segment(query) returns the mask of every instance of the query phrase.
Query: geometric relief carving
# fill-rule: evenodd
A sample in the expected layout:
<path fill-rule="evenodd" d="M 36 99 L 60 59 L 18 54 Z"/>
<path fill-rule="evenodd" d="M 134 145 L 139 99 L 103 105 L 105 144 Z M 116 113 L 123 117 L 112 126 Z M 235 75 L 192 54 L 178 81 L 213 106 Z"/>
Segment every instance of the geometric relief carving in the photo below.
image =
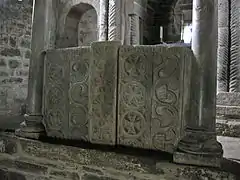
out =
<path fill-rule="evenodd" d="M 119 49 L 119 87 L 118 110 L 118 144 L 142 148 L 150 149 L 150 131 L 151 99 L 149 102 L 150 94 L 151 94 L 150 90 L 152 85 L 151 74 L 152 70 L 150 61 L 152 54 L 150 49 L 140 47 L 124 46 Z"/>
<path fill-rule="evenodd" d="M 48 136 L 62 138 L 67 138 L 67 131 L 66 133 L 68 119 L 67 114 L 67 104 L 66 106 L 67 98 L 67 94 L 68 84 L 67 80 L 69 76 L 67 76 L 68 72 L 69 62 L 66 58 L 66 54 L 64 50 L 51 50 L 46 53 L 46 56 L 44 68 L 45 69 L 44 73 L 44 94 L 43 99 L 44 103 L 43 104 L 44 118 L 43 122 L 45 126 L 46 130 Z"/>
<path fill-rule="evenodd" d="M 89 104 L 90 126 L 89 124 L 90 142 L 92 143 L 114 145 L 116 142 L 116 106 L 117 100 L 116 96 L 117 90 L 117 69 L 118 47 L 120 46 L 120 42 L 96 42 L 91 44 L 92 52 L 92 61 L 90 65 L 90 76 L 89 99 Z"/>
<path fill-rule="evenodd" d="M 179 129 L 180 121 L 179 112 L 181 108 L 180 99 L 179 100 L 180 94 L 181 77 L 180 70 L 180 63 L 184 61 L 180 55 L 179 51 L 173 47 L 168 49 L 169 48 L 158 47 L 163 48 L 161 51 L 162 61 L 158 62 L 157 58 L 154 59 L 153 68 L 153 89 L 152 114 L 152 120 L 151 124 L 152 128 L 151 134 L 152 138 L 152 148 L 169 152 L 173 152 L 174 147 L 180 137 L 178 137 L 180 133 L 178 132 L 180 128 Z"/>
<path fill-rule="evenodd" d="M 89 65 L 91 58 L 91 54 L 90 47 L 82 47 L 80 48 L 73 48 L 69 50 L 70 66 L 70 76 L 69 99 L 69 138 L 72 139 L 80 140 L 89 141 L 88 124 L 88 96 L 89 80 L 88 82 L 89 74 Z"/>
<path fill-rule="evenodd" d="M 180 120 L 179 111 L 181 110 L 180 93 L 182 78 L 183 67 L 182 66 L 184 61 L 181 49 L 175 48 L 168 48 L 161 46 L 156 46 L 140 47 L 125 46 L 120 48 L 119 55 L 119 80 L 118 117 L 118 144 L 150 149 L 163 150 L 163 151 L 172 152 L 176 143 L 179 138 L 179 129 Z"/>

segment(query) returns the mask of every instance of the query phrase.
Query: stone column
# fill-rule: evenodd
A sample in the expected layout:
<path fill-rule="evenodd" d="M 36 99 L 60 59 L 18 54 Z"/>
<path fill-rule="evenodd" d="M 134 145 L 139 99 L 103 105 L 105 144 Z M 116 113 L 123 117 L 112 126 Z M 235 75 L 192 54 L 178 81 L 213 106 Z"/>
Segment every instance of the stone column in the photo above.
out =
<path fill-rule="evenodd" d="M 121 5 L 120 7 L 121 1 L 119 0 L 109 0 L 109 8 L 108 25 L 108 40 L 111 41 L 121 40 L 121 15 L 122 17 L 121 10 Z"/>
<path fill-rule="evenodd" d="M 107 41 L 108 39 L 108 12 L 109 4 L 109 0 L 100 0 L 100 7 L 99 24 L 99 41 Z"/>
<path fill-rule="evenodd" d="M 21 125 L 20 129 L 16 131 L 16 134 L 24 137 L 33 138 L 38 138 L 41 133 L 44 132 L 44 128 L 42 124 L 42 100 L 43 78 L 44 52 L 46 49 L 54 48 L 55 38 L 55 29 L 56 23 L 54 10 L 58 8 L 54 6 L 55 0 L 34 0 L 33 18 L 32 31 L 32 42 L 31 47 L 32 53 L 30 62 L 29 77 L 28 89 L 27 106 L 27 113 L 25 116 L 25 122 Z"/>
<path fill-rule="evenodd" d="M 193 0 L 192 45 L 192 49 L 197 61 L 199 72 L 198 74 L 192 74 L 198 76 L 199 84 L 199 88 L 195 87 L 197 89 L 191 89 L 191 91 L 198 91 L 199 93 L 196 100 L 197 101 L 198 111 L 190 117 L 191 122 L 188 126 L 185 132 L 185 136 L 179 143 L 178 152 L 174 154 L 174 161 L 178 163 L 190 164 L 219 167 L 223 153 L 221 144 L 216 141 L 216 130 L 215 126 L 216 114 L 216 93 L 217 59 L 217 0 Z"/>
<path fill-rule="evenodd" d="M 228 0 L 218 0 L 218 38 L 217 65 L 217 92 L 228 92 L 229 86 L 229 67 L 230 63 L 229 54 L 229 28 L 229 9 L 230 9 Z"/>
<path fill-rule="evenodd" d="M 229 91 L 232 92 L 240 92 L 240 49 L 240 28 L 239 30 L 240 24 L 240 0 L 231 0 L 231 20 L 230 24 L 231 32 L 231 51 L 230 70 L 230 84 Z"/>
<path fill-rule="evenodd" d="M 130 17 L 130 45 L 139 45 L 140 41 L 140 33 L 139 35 L 140 31 L 139 33 L 140 29 L 139 18 L 136 14 L 131 14 Z"/>

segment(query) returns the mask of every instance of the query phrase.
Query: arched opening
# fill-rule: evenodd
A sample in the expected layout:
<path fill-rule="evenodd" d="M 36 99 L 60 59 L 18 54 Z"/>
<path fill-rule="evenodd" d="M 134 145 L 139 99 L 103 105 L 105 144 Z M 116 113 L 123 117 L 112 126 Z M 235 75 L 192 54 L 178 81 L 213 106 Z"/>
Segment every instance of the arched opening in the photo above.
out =
<path fill-rule="evenodd" d="M 90 45 L 91 42 L 96 41 L 98 36 L 97 19 L 97 13 L 93 6 L 90 5 L 85 3 L 80 3 L 80 4 L 73 6 L 70 10 L 66 17 L 65 22 L 64 32 L 62 37 L 61 38 L 62 40 L 58 47 L 64 48 L 68 47 L 85 46 Z"/>

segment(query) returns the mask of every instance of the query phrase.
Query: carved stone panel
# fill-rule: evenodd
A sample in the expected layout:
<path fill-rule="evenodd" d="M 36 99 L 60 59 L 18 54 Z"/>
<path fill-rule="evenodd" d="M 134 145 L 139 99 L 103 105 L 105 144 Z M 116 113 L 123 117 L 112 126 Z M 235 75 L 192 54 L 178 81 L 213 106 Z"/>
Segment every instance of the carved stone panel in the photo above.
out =
<path fill-rule="evenodd" d="M 72 139 L 78 139 L 87 141 L 89 140 L 88 131 L 88 90 L 89 80 L 88 82 L 89 76 L 89 65 L 91 58 L 91 51 L 90 47 L 80 47 L 82 48 L 77 48 L 69 49 L 68 53 L 68 57 L 70 60 L 70 78 L 69 101 L 69 138 Z"/>
<path fill-rule="evenodd" d="M 44 67 L 44 87 L 43 106 L 43 110 L 44 118 L 43 122 L 46 129 L 47 135 L 51 137 L 66 138 L 68 137 L 68 96 L 69 82 L 68 84 L 69 76 L 69 59 L 66 59 L 67 52 L 63 50 L 51 50 L 46 53 L 46 57 Z"/>
<path fill-rule="evenodd" d="M 179 47 L 149 46 L 144 47 L 140 46 L 130 47 L 132 46 L 126 46 L 119 49 L 119 81 L 118 124 L 118 144 L 135 147 L 173 152 L 174 148 L 183 134 L 182 133 L 185 122 L 188 117 L 189 96 L 190 80 L 190 69 L 185 63 L 185 57 L 190 60 L 186 54 L 187 48 Z M 191 62 L 188 62 L 190 68 Z"/>
<path fill-rule="evenodd" d="M 150 142 L 151 138 L 150 126 L 151 116 L 151 98 L 152 76 L 152 65 L 151 60 L 153 56 L 152 48 L 144 47 L 124 46 L 120 48 L 119 55 L 119 83 L 118 122 L 118 144 L 141 148 L 145 148 L 149 149 L 151 146 Z"/>
<path fill-rule="evenodd" d="M 90 142 L 100 144 L 107 144 L 111 145 L 115 144 L 116 140 L 116 107 L 117 99 L 116 95 L 117 91 L 117 69 L 118 47 L 120 46 L 120 42 L 97 42 L 92 44 L 92 59 L 89 70 L 90 74 L 89 105 L 89 123 Z"/>

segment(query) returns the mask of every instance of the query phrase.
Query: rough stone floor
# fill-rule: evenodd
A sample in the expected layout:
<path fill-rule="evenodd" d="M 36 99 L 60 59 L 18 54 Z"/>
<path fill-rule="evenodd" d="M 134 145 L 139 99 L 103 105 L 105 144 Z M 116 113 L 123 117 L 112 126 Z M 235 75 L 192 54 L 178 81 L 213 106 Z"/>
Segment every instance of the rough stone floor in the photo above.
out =
<path fill-rule="evenodd" d="M 122 149 L 118 151 L 110 149 L 95 149 L 95 147 L 72 147 L 72 145 L 61 145 L 54 141 L 43 142 L 16 137 L 12 132 L 0 132 L 0 180 L 227 180 L 240 179 L 240 139 L 237 137 L 224 136 L 218 125 L 218 139 L 223 145 L 225 158 L 233 159 L 231 161 L 226 159 L 222 160 L 222 169 L 179 165 L 172 163 L 171 155 L 164 153 L 133 150 L 126 150 Z M 11 122 L 6 125 L 11 125 Z M 73 144 L 77 146 L 78 144 Z"/>

